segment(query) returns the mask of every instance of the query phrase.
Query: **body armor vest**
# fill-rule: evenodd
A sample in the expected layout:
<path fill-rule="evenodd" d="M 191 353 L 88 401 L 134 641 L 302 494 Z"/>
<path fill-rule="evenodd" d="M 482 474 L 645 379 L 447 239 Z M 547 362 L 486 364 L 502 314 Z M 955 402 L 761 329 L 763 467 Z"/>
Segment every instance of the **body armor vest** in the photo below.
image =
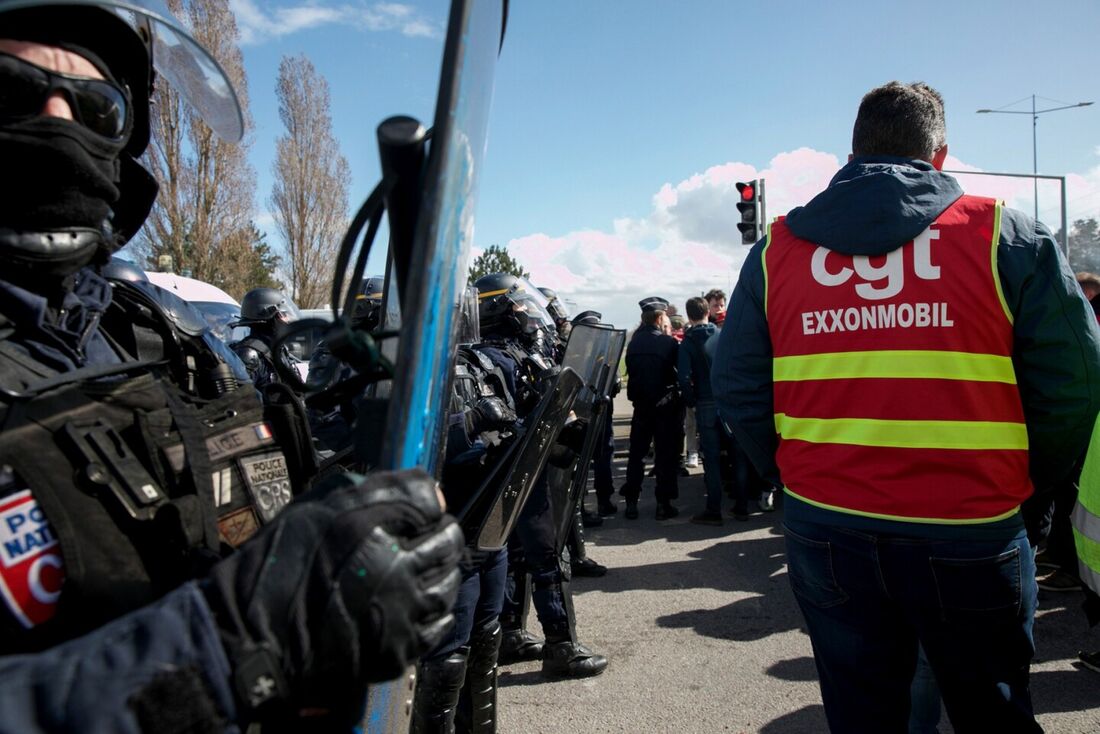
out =
<path fill-rule="evenodd" d="M 40 650 L 85 633 L 151 601 L 185 581 L 200 576 L 274 517 L 302 486 L 280 447 L 284 434 L 250 385 L 200 397 L 171 380 L 183 368 L 169 363 L 133 362 L 58 374 L 32 360 L 14 344 L 0 340 L 0 592 L 11 616 L 0 613 L 0 655 Z"/>

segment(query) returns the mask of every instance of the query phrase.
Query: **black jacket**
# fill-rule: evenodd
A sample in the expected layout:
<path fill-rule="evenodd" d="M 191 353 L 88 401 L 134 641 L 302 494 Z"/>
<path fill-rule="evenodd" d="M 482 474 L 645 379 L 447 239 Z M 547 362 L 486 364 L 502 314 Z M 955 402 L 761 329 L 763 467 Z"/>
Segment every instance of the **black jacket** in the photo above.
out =
<path fill-rule="evenodd" d="M 676 369 L 679 345 L 673 337 L 663 334 L 658 328 L 643 325 L 634 332 L 626 351 L 626 367 L 628 378 L 627 392 L 629 400 L 637 407 L 652 407 L 667 396 L 677 394 L 677 376 Z"/>

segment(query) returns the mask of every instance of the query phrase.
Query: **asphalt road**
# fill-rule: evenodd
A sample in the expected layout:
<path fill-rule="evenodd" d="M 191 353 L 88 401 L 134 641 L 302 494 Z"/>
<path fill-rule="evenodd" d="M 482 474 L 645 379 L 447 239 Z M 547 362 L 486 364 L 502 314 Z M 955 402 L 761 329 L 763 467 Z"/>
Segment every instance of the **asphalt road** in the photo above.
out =
<path fill-rule="evenodd" d="M 754 515 L 745 523 L 728 518 L 723 528 L 690 525 L 689 515 L 702 508 L 704 492 L 700 468 L 681 481 L 678 519 L 658 523 L 654 518 L 653 479 L 646 479 L 640 504 L 641 519 L 629 522 L 620 514 L 588 532 L 588 554 L 611 569 L 604 578 L 574 580 L 580 641 L 609 657 L 609 668 L 600 677 L 574 681 L 543 681 L 538 662 L 503 667 L 500 679 L 500 731 L 557 734 L 592 732 L 756 732 L 767 734 L 807 734 L 827 731 L 809 639 L 788 584 L 781 527 L 782 511 Z M 1081 593 L 1040 593 L 1040 613 L 1035 627 L 1038 652 L 1032 671 L 1033 698 L 1039 721 L 1048 733 L 1100 733 L 1100 675 L 1076 664 L 1078 649 L 1100 649 L 1100 632 L 1088 630 L 1080 609 Z M 630 413 L 616 414 L 616 487 L 621 486 Z M 945 717 L 939 731 L 953 732 Z M 540 633 L 533 613 L 528 627 Z"/>

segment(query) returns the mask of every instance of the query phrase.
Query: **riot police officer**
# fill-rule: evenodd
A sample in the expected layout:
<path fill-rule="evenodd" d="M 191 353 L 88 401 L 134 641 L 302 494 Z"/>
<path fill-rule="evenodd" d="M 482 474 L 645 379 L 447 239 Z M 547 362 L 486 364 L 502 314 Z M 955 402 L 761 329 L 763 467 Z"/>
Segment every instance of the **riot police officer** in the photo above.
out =
<path fill-rule="evenodd" d="M 249 326 L 250 334 L 243 339 L 230 345 L 244 363 L 257 389 L 262 389 L 270 383 L 286 383 L 299 392 L 304 391 L 304 386 L 297 376 L 297 360 L 285 345 L 277 345 L 276 341 L 284 332 L 286 326 L 301 317 L 297 307 L 278 289 L 264 287 L 247 291 L 241 302 L 241 316 L 232 326 Z M 281 365 L 283 369 L 279 370 L 277 365 Z"/>
<path fill-rule="evenodd" d="M 578 642 L 570 581 L 570 563 L 557 552 L 558 545 L 551 507 L 551 489 L 543 471 L 523 509 L 508 545 L 509 567 L 508 591 L 501 619 L 504 634 L 500 658 L 502 663 L 536 659 L 543 660 L 543 674 L 553 677 L 584 677 L 601 674 L 607 665 L 607 659 Z M 511 385 L 520 418 L 530 412 L 559 369 L 547 355 L 541 324 L 552 321 L 519 280 L 506 274 L 485 275 L 475 282 L 479 295 L 479 309 L 482 340 L 478 350 L 498 366 Z M 530 594 L 545 635 L 545 643 L 524 629 L 528 600 L 528 574 L 531 586 Z"/>
<path fill-rule="evenodd" d="M 564 341 L 568 340 L 569 333 L 572 327 L 569 310 L 555 290 L 547 287 L 539 287 L 538 290 L 544 295 L 548 302 L 547 309 L 553 318 L 560 338 Z"/>
<path fill-rule="evenodd" d="M 466 529 L 469 546 L 460 568 L 462 580 L 454 611 L 456 625 L 420 662 L 411 726 L 413 734 L 436 732 L 474 732 L 484 734 L 496 731 L 497 662 L 502 633 L 499 617 L 503 606 L 508 566 L 506 548 L 478 548 L 476 520 Z M 508 447 L 516 440 L 515 424 L 517 419 L 514 400 L 501 369 L 475 348 L 480 341 L 476 290 L 470 288 L 461 313 L 460 342 L 455 369 L 443 477 L 443 490 L 449 506 L 458 510 L 471 504 L 500 461 L 506 460 Z"/>
<path fill-rule="evenodd" d="M 444 632 L 456 586 L 460 531 L 441 512 L 430 477 L 414 472 L 342 477 L 301 497 L 277 516 L 285 480 L 269 423 L 256 419 L 254 393 L 188 378 L 188 357 L 207 357 L 183 310 L 156 300 L 153 291 L 116 289 L 100 273 L 109 256 L 142 226 L 157 189 L 138 161 L 149 140 L 149 99 L 153 69 L 194 86 L 180 90 L 223 135 L 240 137 L 240 118 L 228 80 L 195 75 L 196 68 L 217 75 L 218 67 L 158 1 L 79 3 L 0 1 L 0 158 L 7 164 L 0 193 L 0 421 L 0 506 L 12 535 L 3 545 L 3 602 L 0 606 L 0 719 L 4 728 L 32 732 L 49 725 L 102 731 L 207 730 L 265 721 L 296 722 L 304 713 L 320 726 L 348 727 L 358 718 L 367 681 L 388 679 Z M 135 328 L 160 338 L 160 358 L 146 359 L 157 338 L 126 340 L 104 328 L 116 307 L 135 317 Z"/>

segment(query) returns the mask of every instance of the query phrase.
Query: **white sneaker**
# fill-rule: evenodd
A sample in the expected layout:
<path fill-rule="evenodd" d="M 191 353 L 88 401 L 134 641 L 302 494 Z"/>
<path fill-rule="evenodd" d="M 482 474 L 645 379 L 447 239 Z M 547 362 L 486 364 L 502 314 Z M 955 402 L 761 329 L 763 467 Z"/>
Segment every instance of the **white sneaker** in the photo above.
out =
<path fill-rule="evenodd" d="M 760 498 L 757 503 L 758 507 L 761 512 L 773 512 L 775 508 L 774 491 L 768 490 L 762 492 Z"/>
<path fill-rule="evenodd" d="M 697 468 L 699 465 L 699 454 L 696 452 L 689 452 L 686 457 L 685 466 L 689 468 Z"/>

